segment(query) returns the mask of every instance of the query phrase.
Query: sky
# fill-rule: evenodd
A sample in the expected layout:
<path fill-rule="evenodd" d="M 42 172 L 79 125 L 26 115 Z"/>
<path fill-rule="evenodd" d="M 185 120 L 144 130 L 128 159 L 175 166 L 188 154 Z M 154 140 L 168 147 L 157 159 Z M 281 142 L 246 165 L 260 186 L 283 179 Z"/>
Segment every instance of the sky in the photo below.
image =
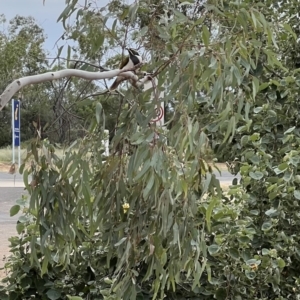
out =
<path fill-rule="evenodd" d="M 43 0 L 0 0 L 1 4 L 1 9 L 0 13 L 4 14 L 7 20 L 11 19 L 17 15 L 25 16 L 31 16 L 35 18 L 38 25 L 44 29 L 47 36 L 47 39 L 45 43 L 45 49 L 49 51 L 53 55 L 55 55 L 57 47 L 55 44 L 64 31 L 61 22 L 58 23 L 56 22 L 59 16 L 66 6 L 64 0 L 45 0 L 45 4 L 43 6 Z M 96 0 L 99 7 L 103 6 L 107 4 L 108 0 Z M 82 0 L 77 1 L 80 3 L 85 2 Z M 62 45 L 62 42 L 59 44 Z"/>
<path fill-rule="evenodd" d="M 61 24 L 56 22 L 56 21 L 60 14 L 65 8 L 65 0 L 46 0 L 43 6 L 43 0 L 1 0 L 1 11 L 5 16 L 8 21 L 17 15 L 25 16 L 31 16 L 35 18 L 39 26 L 40 26 L 44 29 L 47 36 L 47 39 L 45 43 L 45 49 L 54 55 L 55 51 L 55 43 L 63 32 L 63 28 Z"/>

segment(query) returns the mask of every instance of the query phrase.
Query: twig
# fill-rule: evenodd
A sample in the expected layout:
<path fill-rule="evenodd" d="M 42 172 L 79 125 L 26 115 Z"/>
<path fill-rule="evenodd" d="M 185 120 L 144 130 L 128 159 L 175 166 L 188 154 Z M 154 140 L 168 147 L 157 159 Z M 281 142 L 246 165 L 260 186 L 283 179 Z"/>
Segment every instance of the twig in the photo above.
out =
<path fill-rule="evenodd" d="M 72 113 L 68 110 L 61 104 L 61 106 L 65 112 L 66 113 L 78 119 L 84 120 L 84 118 L 78 116 Z"/>
<path fill-rule="evenodd" d="M 86 86 L 85 86 L 77 97 L 76 100 L 66 109 L 68 110 L 76 104 L 77 104 L 79 99 L 84 91 L 88 86 L 91 82 L 92 81 L 89 81 Z M 65 113 L 66 112 L 64 112 L 60 114 L 49 126 L 50 129 Z M 89 95 L 80 100 L 81 101 L 82 101 L 88 98 L 93 96 L 93 94 Z"/>
<path fill-rule="evenodd" d="M 69 59 L 61 57 L 58 57 L 54 58 L 47 58 L 45 59 L 52 60 L 61 59 L 66 60 L 72 62 L 86 64 L 90 66 L 94 67 L 101 70 L 102 71 L 109 71 L 109 69 L 103 67 L 99 65 L 100 66 L 94 65 L 96 64 L 89 63 L 85 61 L 72 59 Z"/>

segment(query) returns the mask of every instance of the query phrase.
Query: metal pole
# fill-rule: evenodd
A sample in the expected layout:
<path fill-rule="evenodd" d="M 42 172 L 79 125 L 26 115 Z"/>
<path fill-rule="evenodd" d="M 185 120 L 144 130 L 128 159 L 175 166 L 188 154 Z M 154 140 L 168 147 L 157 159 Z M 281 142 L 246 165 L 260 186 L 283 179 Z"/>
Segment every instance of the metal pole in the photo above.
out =
<path fill-rule="evenodd" d="M 151 123 L 154 123 L 160 127 L 163 127 L 164 125 L 164 101 L 161 101 L 160 105 L 158 104 L 156 104 L 155 109 L 157 113 L 156 117 L 153 117 L 155 118 L 151 120 Z M 147 81 L 144 85 L 144 91 L 154 88 L 153 87 L 152 81 Z M 159 95 L 159 99 L 163 99 L 164 97 L 164 93 L 162 90 Z M 152 102 L 155 96 L 153 91 L 151 94 L 151 100 Z M 156 78 L 154 78 L 155 84 L 157 87 L 157 82 L 158 82 Z"/>
<path fill-rule="evenodd" d="M 161 100 L 160 104 L 156 104 L 155 106 L 156 116 L 150 121 L 153 125 L 154 124 L 159 127 L 163 127 L 164 125 L 164 116 L 165 112 L 164 101 Z M 147 81 L 144 85 L 144 91 L 151 89 L 153 89 L 153 85 L 152 81 Z M 159 94 L 159 99 L 164 99 L 164 93 L 162 90 Z M 153 101 L 155 97 L 155 91 L 152 91 L 151 96 L 151 101 Z M 158 82 L 157 78 L 153 78 L 155 85 L 156 87 Z"/>
<path fill-rule="evenodd" d="M 14 100 L 12 100 L 12 162 L 14 165 L 15 161 L 15 143 L 14 128 Z"/>
<path fill-rule="evenodd" d="M 20 147 L 19 145 L 18 148 L 18 168 L 20 168 L 21 161 L 21 157 L 20 152 L 21 152 Z"/>
<path fill-rule="evenodd" d="M 19 139 L 18 154 L 18 169 L 20 168 L 21 160 L 21 154 L 20 156 L 21 150 L 21 130 L 20 115 L 21 109 L 20 104 L 20 100 L 18 100 L 18 104 L 19 104 L 18 108 L 19 108 L 18 112 L 19 126 Z"/>

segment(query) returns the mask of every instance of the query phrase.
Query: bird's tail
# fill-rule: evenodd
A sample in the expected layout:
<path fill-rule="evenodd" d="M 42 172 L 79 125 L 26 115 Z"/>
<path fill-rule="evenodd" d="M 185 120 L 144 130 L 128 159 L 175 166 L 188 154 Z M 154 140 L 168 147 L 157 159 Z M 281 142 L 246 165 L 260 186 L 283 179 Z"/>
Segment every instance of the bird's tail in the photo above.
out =
<path fill-rule="evenodd" d="M 125 80 L 124 77 L 117 77 L 111 86 L 110 86 L 109 90 L 111 91 L 116 90 L 121 82 Z"/>

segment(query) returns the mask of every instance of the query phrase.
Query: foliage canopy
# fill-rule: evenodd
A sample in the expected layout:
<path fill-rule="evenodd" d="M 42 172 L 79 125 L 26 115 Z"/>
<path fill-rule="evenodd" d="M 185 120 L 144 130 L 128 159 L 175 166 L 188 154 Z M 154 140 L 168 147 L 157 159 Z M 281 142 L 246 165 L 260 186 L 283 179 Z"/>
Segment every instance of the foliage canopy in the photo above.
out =
<path fill-rule="evenodd" d="M 10 272 L 2 295 L 9 293 L 9 299 L 61 299 L 106 299 L 296 299 L 300 296 L 299 278 L 299 265 L 300 253 L 298 231 L 300 224 L 298 211 L 300 193 L 298 167 L 300 159 L 298 117 L 298 92 L 300 81 L 297 63 L 298 31 L 293 31 L 299 4 L 296 0 L 280 6 L 276 1 L 239 1 L 233 2 L 213 1 L 139 1 L 129 5 L 117 0 L 110 1 L 108 6 L 99 9 L 93 1 L 83 8 L 74 0 L 68 0 L 66 8 L 59 18 L 64 23 L 72 15 L 76 15 L 76 24 L 67 30 L 66 37 L 78 41 L 83 55 L 93 60 L 101 54 L 101 64 L 105 63 L 104 50 L 129 45 L 140 45 L 149 59 L 146 69 L 154 72 L 158 79 L 157 90 L 164 90 L 170 116 L 166 130 L 149 125 L 157 100 L 150 101 L 150 93 L 141 93 L 128 87 L 121 97 L 109 156 L 104 158 L 101 144 L 106 126 L 107 110 L 99 101 L 95 101 L 95 113 L 87 134 L 78 144 L 79 151 L 68 150 L 63 158 L 57 157 L 51 144 L 38 140 L 31 144 L 27 159 L 35 159 L 31 167 L 22 166 L 26 187 L 30 195 L 28 201 L 22 200 L 11 210 L 14 215 L 22 205 L 26 207 L 17 228 L 21 235 L 11 239 L 13 255 L 7 265 Z M 210 141 L 215 156 L 232 162 L 232 173 L 241 173 L 241 180 L 234 179 L 228 191 L 224 193 L 211 167 L 206 160 L 204 150 Z M 27 181 L 30 173 L 34 182 Z"/>

